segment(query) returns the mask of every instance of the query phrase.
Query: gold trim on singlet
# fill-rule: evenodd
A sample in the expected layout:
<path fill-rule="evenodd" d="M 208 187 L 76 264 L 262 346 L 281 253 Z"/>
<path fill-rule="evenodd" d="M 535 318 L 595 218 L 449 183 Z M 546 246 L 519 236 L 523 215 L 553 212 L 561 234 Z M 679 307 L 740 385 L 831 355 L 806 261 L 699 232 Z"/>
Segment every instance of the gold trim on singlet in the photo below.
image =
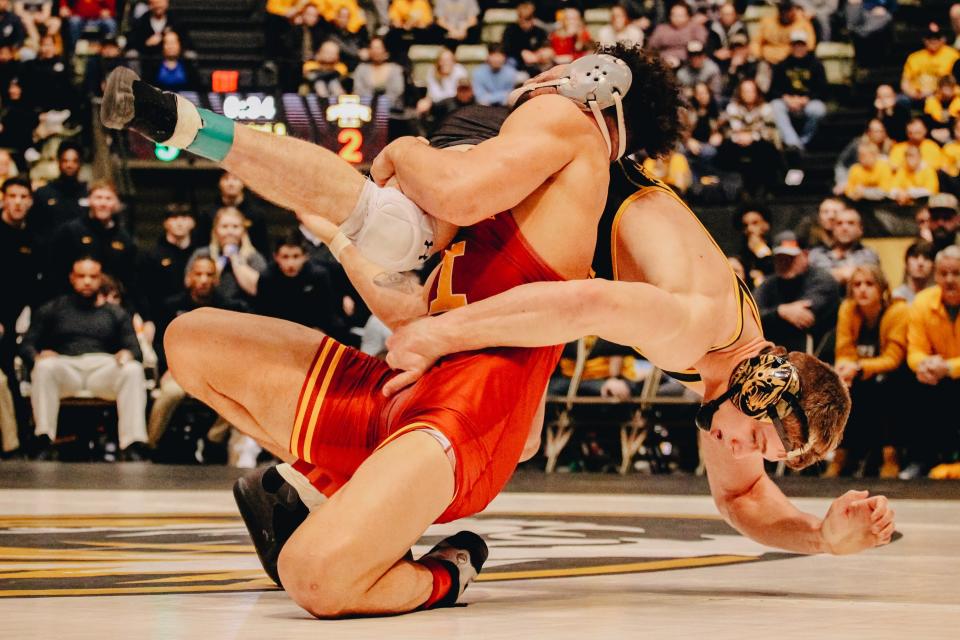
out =
<path fill-rule="evenodd" d="M 759 327 L 761 323 L 759 310 L 746 284 L 735 274 L 727 261 L 726 255 L 706 228 L 696 215 L 687 205 L 671 188 L 661 181 L 651 177 L 637 165 L 636 169 L 652 184 L 642 184 L 632 180 L 628 174 L 624 172 L 628 180 L 637 187 L 637 191 L 623 201 L 615 214 L 611 229 L 611 261 L 614 280 L 619 280 L 617 253 L 617 239 L 619 226 L 622 215 L 631 204 L 651 193 L 660 192 L 667 194 L 682 206 L 701 227 L 728 267 L 738 299 L 738 318 L 736 330 L 727 342 L 710 347 L 708 354 L 728 348 L 737 342 L 742 335 L 744 327 L 744 302 L 746 302 Z M 682 382 L 699 382 L 701 379 L 698 371 L 693 368 L 682 372 L 673 372 L 665 371 L 666 374 Z M 632 347 L 638 354 L 643 355 L 639 348 Z"/>

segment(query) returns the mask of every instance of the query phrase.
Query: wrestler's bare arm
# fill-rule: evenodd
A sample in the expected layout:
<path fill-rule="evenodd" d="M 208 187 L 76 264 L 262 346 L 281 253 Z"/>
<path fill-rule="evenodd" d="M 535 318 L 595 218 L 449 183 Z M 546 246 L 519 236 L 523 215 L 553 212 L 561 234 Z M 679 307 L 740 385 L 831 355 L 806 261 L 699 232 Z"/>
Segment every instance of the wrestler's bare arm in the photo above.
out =
<path fill-rule="evenodd" d="M 812 554 L 829 551 L 821 533 L 821 520 L 812 515 L 801 512 L 793 505 L 766 474 L 763 467 L 763 459 L 760 454 L 746 458 L 734 459 L 721 442 L 701 434 L 699 438 L 699 450 L 706 469 L 710 487 L 716 506 L 727 522 L 741 533 L 758 542 L 796 552 Z"/>
<path fill-rule="evenodd" d="M 427 310 L 426 288 L 420 285 L 415 278 L 407 274 L 392 272 L 370 260 L 355 246 L 349 244 L 340 251 L 339 260 L 349 279 L 371 311 L 377 317 L 390 329 L 394 330 L 413 319 L 425 315 Z M 338 227 L 321 216 L 309 214 L 298 214 L 298 219 L 309 231 L 329 246 L 339 231 Z"/>
<path fill-rule="evenodd" d="M 430 356 L 440 357 L 455 352 L 499 346 L 534 347 L 566 343 L 586 335 L 597 335 L 616 344 L 638 347 L 662 368 L 686 369 L 709 349 L 712 332 L 702 336 L 694 331 L 696 319 L 704 316 L 711 299 L 698 296 L 674 294 L 645 283 L 621 282 L 596 279 L 559 282 L 539 282 L 522 285 L 492 297 L 420 322 L 424 323 L 422 329 L 413 325 L 389 345 L 398 353 L 409 350 L 420 352 L 425 347 Z M 407 369 L 406 362 L 394 361 L 390 366 Z M 558 314 L 562 314 L 562 322 L 557 322 Z"/>
<path fill-rule="evenodd" d="M 850 554 L 888 543 L 894 530 L 894 514 L 885 496 L 869 496 L 867 491 L 850 491 L 834 500 L 823 519 L 801 511 L 793 505 L 764 471 L 762 458 L 759 453 L 743 458 L 734 458 L 729 449 L 717 440 L 701 432 L 699 439 L 700 453 L 705 465 L 712 495 L 719 510 L 728 523 L 744 535 L 760 543 L 790 551 L 810 554 L 817 553 Z"/>
<path fill-rule="evenodd" d="M 371 167 L 371 176 L 380 184 L 395 175 L 403 192 L 424 210 L 439 219 L 461 226 L 467 226 L 516 206 L 572 160 L 583 146 L 583 131 L 600 136 L 597 130 L 581 126 L 584 116 L 571 100 L 558 96 L 541 96 L 524 104 L 507 118 L 498 136 L 473 147 L 469 153 L 451 154 L 425 145 L 413 138 L 399 139 L 384 149 Z"/>

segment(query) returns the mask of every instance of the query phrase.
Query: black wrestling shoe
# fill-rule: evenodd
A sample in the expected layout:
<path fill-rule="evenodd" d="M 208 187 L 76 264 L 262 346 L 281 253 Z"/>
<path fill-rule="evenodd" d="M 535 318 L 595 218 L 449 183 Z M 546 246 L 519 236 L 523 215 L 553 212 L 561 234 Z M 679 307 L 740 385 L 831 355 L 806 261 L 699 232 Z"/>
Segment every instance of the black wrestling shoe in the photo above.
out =
<path fill-rule="evenodd" d="M 176 98 L 176 94 L 162 91 L 140 80 L 138 75 L 128 68 L 122 66 L 117 68 L 108 76 L 100 109 L 100 118 L 105 127 L 118 130 L 130 128 L 156 142 L 162 142 L 171 138 L 175 132 L 178 114 Z"/>
<path fill-rule="evenodd" d="M 278 559 L 283 546 L 293 533 L 309 514 L 309 510 L 299 497 L 296 491 L 279 473 L 276 466 L 257 469 L 236 481 L 233 490 L 235 500 L 264 570 L 276 584 L 282 588 L 278 571 Z"/>
<path fill-rule="evenodd" d="M 433 547 L 424 557 L 441 561 L 443 565 L 451 573 L 452 585 L 447 595 L 430 608 L 453 606 L 469 585 L 478 575 L 489 554 L 487 545 L 479 535 L 468 531 L 461 531 L 453 536 L 446 538 Z"/>

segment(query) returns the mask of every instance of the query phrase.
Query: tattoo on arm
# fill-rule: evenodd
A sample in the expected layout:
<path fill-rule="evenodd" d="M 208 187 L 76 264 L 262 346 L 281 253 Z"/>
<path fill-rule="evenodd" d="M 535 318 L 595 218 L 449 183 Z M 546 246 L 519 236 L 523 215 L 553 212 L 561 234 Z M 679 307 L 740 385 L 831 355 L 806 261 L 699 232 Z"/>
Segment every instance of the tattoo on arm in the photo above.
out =
<path fill-rule="evenodd" d="M 400 293 L 413 295 L 417 293 L 417 287 L 415 287 L 410 277 L 398 272 L 382 272 L 374 277 L 373 281 L 375 285 L 385 288 L 391 289 Z"/>

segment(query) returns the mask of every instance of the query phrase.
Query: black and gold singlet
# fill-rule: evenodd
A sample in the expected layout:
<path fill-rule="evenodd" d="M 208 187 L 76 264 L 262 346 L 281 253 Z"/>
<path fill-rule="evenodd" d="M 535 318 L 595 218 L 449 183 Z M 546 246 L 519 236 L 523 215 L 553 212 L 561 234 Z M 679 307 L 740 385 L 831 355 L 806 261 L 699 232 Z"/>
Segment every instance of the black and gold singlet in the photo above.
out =
<path fill-rule="evenodd" d="M 726 263 L 726 256 L 696 216 L 678 195 L 666 184 L 648 175 L 637 162 L 625 158 L 611 166 L 609 191 L 606 205 L 598 230 L 598 238 L 610 237 L 610 243 L 598 241 L 593 264 L 593 269 L 596 277 L 619 281 L 617 261 L 617 236 L 620 220 L 629 205 L 653 193 L 660 192 L 667 194 L 682 206 L 698 223 Z M 739 305 L 737 328 L 729 339 L 711 348 L 710 353 L 728 348 L 737 342 L 743 333 L 745 304 L 760 325 L 760 316 L 757 306 L 746 284 L 737 277 L 731 269 L 730 276 L 734 279 Z M 679 381 L 693 383 L 702 381 L 699 374 L 694 368 L 681 372 L 664 372 Z M 636 352 L 641 353 L 635 346 Z"/>

